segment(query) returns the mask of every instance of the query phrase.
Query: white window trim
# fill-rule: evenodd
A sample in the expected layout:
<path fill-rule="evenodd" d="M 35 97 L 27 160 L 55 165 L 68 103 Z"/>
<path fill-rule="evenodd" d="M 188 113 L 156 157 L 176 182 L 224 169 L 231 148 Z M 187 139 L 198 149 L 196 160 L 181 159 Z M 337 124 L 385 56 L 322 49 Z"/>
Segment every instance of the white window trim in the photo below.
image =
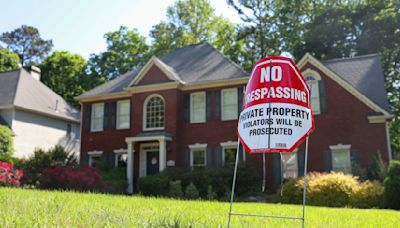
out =
<path fill-rule="evenodd" d="M 297 167 L 296 172 L 296 177 L 294 178 L 298 178 L 299 174 L 298 159 L 298 148 L 297 148 L 292 152 L 288 154 L 292 154 L 290 155 L 295 154 L 296 166 Z M 282 156 L 281 159 L 281 178 L 286 180 L 290 178 L 285 178 L 284 176 L 284 172 L 285 170 L 283 168 L 283 161 Z M 281 156 L 284 154 L 287 154 L 285 153 L 281 153 Z"/>
<path fill-rule="evenodd" d="M 161 95 L 157 94 L 151 94 L 153 95 L 149 95 L 145 100 L 143 104 L 143 108 L 142 125 L 143 125 L 142 127 L 143 131 L 162 130 L 166 129 L 165 128 L 166 122 L 166 103 L 164 99 Z M 147 104 L 150 100 L 150 99 L 154 97 L 158 97 L 161 98 L 164 103 L 164 127 L 147 128 L 146 126 L 147 124 L 147 118 L 146 120 L 147 113 Z"/>
<path fill-rule="evenodd" d="M 224 166 L 225 162 L 225 149 L 233 149 L 231 148 L 237 149 L 237 147 L 238 141 L 227 141 L 225 142 L 221 142 L 220 145 L 222 148 L 222 163 Z M 246 159 L 246 153 L 244 148 L 242 148 L 243 150 L 243 157 L 240 159 L 243 161 L 247 160 Z"/>
<path fill-rule="evenodd" d="M 104 110 L 105 106 L 104 103 L 94 103 L 93 105 L 92 103 L 91 114 L 91 132 L 99 132 L 104 130 Z M 101 105 L 103 106 L 103 121 L 102 128 L 100 129 L 94 129 L 94 116 L 95 108 L 93 107 Z"/>
<path fill-rule="evenodd" d="M 206 92 L 204 91 L 200 92 L 195 92 L 190 94 L 190 123 L 205 123 L 206 121 Z M 204 120 L 196 121 L 193 120 L 193 109 L 192 111 L 193 105 L 193 96 L 195 96 L 196 95 L 203 95 L 204 97 Z"/>
<path fill-rule="evenodd" d="M 118 166 L 118 156 L 120 155 L 127 154 L 127 149 L 121 148 L 119 149 L 115 149 L 114 152 L 115 156 L 113 157 L 115 157 L 114 162 L 115 167 L 117 168 Z"/>
<path fill-rule="evenodd" d="M 206 167 L 207 165 L 207 144 L 203 144 L 197 143 L 195 144 L 189 145 L 190 151 L 190 167 L 194 168 L 195 167 Z M 194 166 L 193 163 L 193 151 L 196 150 L 204 150 L 204 165 L 198 165 Z"/>
<path fill-rule="evenodd" d="M 222 89 L 221 92 L 221 120 L 223 121 L 234 120 L 238 119 L 238 98 L 239 94 L 238 93 L 238 89 L 236 88 L 231 88 L 227 89 Z M 224 105 L 223 107 L 224 101 L 224 97 L 223 95 L 224 91 L 235 91 L 236 93 L 236 110 L 235 108 L 236 113 L 236 117 L 234 118 L 224 118 L 224 113 L 225 115 L 224 109 Z"/>
<path fill-rule="evenodd" d="M 101 157 L 103 153 L 103 151 L 93 150 L 95 151 L 90 151 L 87 153 L 89 157 L 89 167 L 92 167 L 92 158 L 95 157 Z"/>
<path fill-rule="evenodd" d="M 120 130 L 125 129 L 129 129 L 130 127 L 131 110 L 131 103 L 129 99 L 125 100 L 121 100 L 117 102 L 116 113 L 116 129 Z M 119 106 L 122 104 L 120 103 L 125 103 L 126 101 L 129 105 L 129 115 L 128 113 L 129 117 L 128 126 L 126 127 L 119 127 L 120 121 L 120 117 L 119 113 L 120 115 Z"/>
<path fill-rule="evenodd" d="M 316 85 L 318 97 L 318 103 L 319 107 L 318 110 L 314 111 L 313 109 L 313 114 L 316 115 L 322 114 L 321 113 L 321 103 L 319 87 L 319 81 L 322 80 L 321 76 L 318 72 L 308 68 L 308 69 L 302 72 L 302 76 L 303 74 L 305 79 L 308 77 L 313 77 L 315 80 L 317 85 Z M 310 91 L 311 93 L 313 92 L 311 91 Z M 311 97 L 311 94 L 310 95 Z"/>
<path fill-rule="evenodd" d="M 333 166 L 333 154 L 335 150 L 348 150 L 349 155 L 350 167 L 349 166 L 350 170 L 350 173 L 352 173 L 352 169 L 351 154 L 351 144 L 339 144 L 335 145 L 330 145 L 329 147 L 331 151 L 331 155 L 332 159 L 331 158 L 332 171 L 334 167 Z"/>

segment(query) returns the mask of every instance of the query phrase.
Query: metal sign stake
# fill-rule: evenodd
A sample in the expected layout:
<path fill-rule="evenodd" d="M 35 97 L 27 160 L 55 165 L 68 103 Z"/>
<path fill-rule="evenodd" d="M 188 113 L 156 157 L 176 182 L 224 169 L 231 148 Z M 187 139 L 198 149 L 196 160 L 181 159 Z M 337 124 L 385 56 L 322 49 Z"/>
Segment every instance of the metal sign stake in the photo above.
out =
<path fill-rule="evenodd" d="M 306 191 L 307 181 L 306 176 L 307 178 L 307 173 L 308 155 L 308 146 L 309 138 L 308 136 L 306 140 L 305 151 L 305 156 L 304 169 L 304 173 L 303 190 L 303 203 L 302 220 L 302 228 L 304 228 L 305 218 L 305 213 L 306 195 Z"/>
<path fill-rule="evenodd" d="M 235 187 L 237 172 L 238 160 L 239 154 L 239 150 L 240 142 L 238 138 L 237 143 L 238 141 L 237 148 L 235 163 L 234 173 L 232 186 L 231 195 L 230 204 L 230 208 L 228 222 L 228 228 L 230 227 L 230 224 L 232 212 L 232 207 L 234 195 Z"/>

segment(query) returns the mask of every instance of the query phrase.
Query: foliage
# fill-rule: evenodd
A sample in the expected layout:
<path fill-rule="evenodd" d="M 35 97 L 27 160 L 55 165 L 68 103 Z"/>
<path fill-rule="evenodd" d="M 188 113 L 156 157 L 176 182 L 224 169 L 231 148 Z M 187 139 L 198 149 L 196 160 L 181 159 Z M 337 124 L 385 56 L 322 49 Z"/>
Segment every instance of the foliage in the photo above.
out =
<path fill-rule="evenodd" d="M 377 152 L 370 157 L 370 162 L 367 168 L 366 176 L 368 180 L 377 180 L 381 182 L 384 180 L 386 171 L 386 166 L 383 161 L 381 155 L 381 153 Z"/>
<path fill-rule="evenodd" d="M 193 183 L 191 183 L 186 187 L 185 192 L 185 197 L 189 199 L 198 199 L 199 197 L 199 192 L 196 187 Z"/>
<path fill-rule="evenodd" d="M 14 151 L 13 142 L 13 137 L 11 131 L 7 126 L 1 125 L 0 126 L 0 161 L 9 161 L 11 158 Z"/>
<path fill-rule="evenodd" d="M 0 35 L 0 40 L 7 45 L 7 48 L 18 54 L 20 59 L 20 63 L 24 66 L 35 64 L 39 64 L 43 59 L 51 50 L 53 46 L 52 40 L 46 40 L 42 39 L 39 32 L 37 28 L 31 26 L 23 25 L 21 27 L 14 30 L 10 32 L 5 32 Z"/>
<path fill-rule="evenodd" d="M 101 168 L 98 168 L 100 175 L 105 183 L 106 183 L 105 187 L 103 190 L 104 192 L 118 194 L 125 194 L 126 192 L 127 183 L 126 174 L 126 167 L 110 168 L 105 168 L 99 167 Z"/>
<path fill-rule="evenodd" d="M 400 209 L 400 200 L 399 196 L 400 184 L 400 161 L 396 160 L 392 160 L 389 165 L 388 168 L 387 175 L 384 181 L 384 185 L 385 189 L 384 194 L 384 206 L 387 208 Z"/>
<path fill-rule="evenodd" d="M 163 21 L 153 27 L 150 32 L 150 36 L 152 39 L 152 53 L 157 56 L 163 55 L 175 49 L 188 45 L 197 44 L 203 42 L 209 42 L 215 47 L 234 61 L 238 62 L 240 51 L 241 53 L 242 42 L 236 39 L 237 34 L 236 32 L 235 25 L 225 18 L 216 15 L 215 9 L 213 9 L 208 0 L 179 0 L 167 9 L 167 21 Z"/>
<path fill-rule="evenodd" d="M 176 181 L 170 181 L 169 186 L 169 191 L 168 196 L 174 198 L 178 199 L 183 197 L 183 194 L 181 182 L 182 181 L 178 180 Z"/>
<path fill-rule="evenodd" d="M 38 187 L 42 189 L 72 190 L 79 191 L 102 191 L 105 187 L 105 183 L 102 179 L 97 169 L 90 167 L 77 168 L 73 166 L 67 166 L 57 165 L 52 167 L 44 169 L 39 179 L 39 183 Z"/>
<path fill-rule="evenodd" d="M 161 173 L 152 176 L 148 176 L 140 177 L 138 180 L 138 186 L 140 193 L 144 195 L 159 196 L 163 196 L 167 195 L 169 187 L 169 184 L 171 180 L 169 177 Z"/>
<path fill-rule="evenodd" d="M 49 191 L 13 188 L 0 188 L 0 196 L 1 202 L 0 206 L 1 226 L 6 227 L 50 227 L 54 226 L 67 227 L 107 227 L 111 225 L 118 227 L 226 227 L 229 203 L 202 201 L 182 200 L 137 196 L 118 196 L 89 193 L 77 193 L 65 191 Z M 366 210 L 347 208 L 306 207 L 306 219 L 305 223 L 307 227 L 398 227 L 399 219 L 399 211 L 377 209 Z M 261 203 L 241 203 L 235 202 L 233 206 L 235 211 L 252 214 L 265 214 L 301 217 L 302 209 L 301 205 L 292 205 Z M 282 219 L 261 219 L 252 217 L 232 216 L 231 225 L 235 227 L 299 227 L 301 221 Z"/>
<path fill-rule="evenodd" d="M 121 26 L 118 31 L 110 32 L 105 34 L 104 37 L 106 39 L 107 47 L 107 51 L 97 54 L 93 54 L 90 56 L 88 70 L 91 77 L 98 78 L 105 77 L 108 79 L 112 79 L 127 72 L 140 65 L 146 62 L 149 57 L 149 48 L 144 37 L 135 29 L 131 30 L 125 26 Z"/>
<path fill-rule="evenodd" d="M 22 181 L 24 184 L 35 185 L 38 180 L 41 173 L 45 168 L 49 168 L 57 165 L 66 166 L 72 166 L 77 165 L 77 160 L 74 154 L 66 152 L 63 147 L 58 145 L 52 148 L 47 151 L 37 148 L 32 155 L 25 159 L 20 160 L 16 165 L 18 167 L 24 169 L 24 175 Z"/>
<path fill-rule="evenodd" d="M 0 72 L 15 70 L 19 68 L 19 58 L 17 54 L 5 48 L 2 48 L 0 45 Z"/>
<path fill-rule="evenodd" d="M 20 183 L 21 178 L 23 175 L 23 171 L 14 168 L 13 164 L 11 164 L 3 162 L 0 161 L 0 186 L 12 186 L 16 187 L 20 186 L 21 181 Z"/>
<path fill-rule="evenodd" d="M 312 205 L 334 207 L 339 207 L 350 206 L 364 208 L 380 207 L 382 205 L 383 187 L 378 181 L 372 181 L 359 182 L 358 178 L 348 174 L 330 172 L 329 174 L 315 173 L 310 173 L 307 177 L 307 204 Z M 289 180 L 282 186 L 282 202 L 287 203 L 294 203 L 298 204 L 302 203 L 303 185 L 303 178 L 299 178 L 297 179 Z"/>
<path fill-rule="evenodd" d="M 213 190 L 213 189 L 211 185 L 210 184 L 207 188 L 207 199 L 209 200 L 213 200 L 217 199 L 217 195 Z"/>
<path fill-rule="evenodd" d="M 63 97 L 68 102 L 79 108 L 79 103 L 73 98 L 79 95 L 99 84 L 104 81 L 102 78 L 87 75 L 85 71 L 87 66 L 87 62 L 82 56 L 64 51 L 55 51 L 43 61 L 40 67 L 41 69 L 41 81 L 55 92 Z"/>
<path fill-rule="evenodd" d="M 351 202 L 352 206 L 360 208 L 371 208 L 376 207 L 380 208 L 382 206 L 383 198 L 384 188 L 380 182 L 376 181 L 370 181 L 366 181 L 361 183 L 354 189 L 353 188 L 353 193 L 351 198 Z"/>

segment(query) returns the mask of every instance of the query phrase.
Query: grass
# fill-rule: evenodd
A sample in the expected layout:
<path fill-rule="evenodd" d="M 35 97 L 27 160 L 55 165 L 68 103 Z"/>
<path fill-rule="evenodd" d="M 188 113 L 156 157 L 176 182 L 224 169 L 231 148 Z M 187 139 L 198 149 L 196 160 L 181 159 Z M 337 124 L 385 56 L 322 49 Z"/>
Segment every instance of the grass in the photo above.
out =
<path fill-rule="evenodd" d="M 196 201 L 176 200 L 160 198 L 118 196 L 98 194 L 50 191 L 29 190 L 25 189 L 0 188 L 0 227 L 124 227 L 225 227 L 227 223 L 229 203 L 203 201 Z M 400 227 L 400 212 L 394 210 L 330 208 L 306 206 L 306 227 Z M 252 213 L 274 215 L 301 216 L 302 207 L 297 205 L 286 205 L 255 203 L 234 203 L 233 208 L 235 212 Z M 234 216 L 232 220 L 232 227 L 301 227 L 301 221 Z"/>

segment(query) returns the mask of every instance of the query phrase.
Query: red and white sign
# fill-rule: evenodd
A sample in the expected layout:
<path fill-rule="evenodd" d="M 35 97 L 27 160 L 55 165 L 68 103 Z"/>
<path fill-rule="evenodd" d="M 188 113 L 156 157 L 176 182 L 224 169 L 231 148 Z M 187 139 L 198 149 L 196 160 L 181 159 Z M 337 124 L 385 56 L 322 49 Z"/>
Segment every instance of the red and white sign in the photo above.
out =
<path fill-rule="evenodd" d="M 305 140 L 314 129 L 314 122 L 311 110 L 311 94 L 306 82 L 291 58 L 272 56 L 260 60 L 255 64 L 248 82 L 244 96 L 244 108 L 239 117 L 238 126 L 238 137 L 249 153 L 282 152 L 291 152 Z"/>

